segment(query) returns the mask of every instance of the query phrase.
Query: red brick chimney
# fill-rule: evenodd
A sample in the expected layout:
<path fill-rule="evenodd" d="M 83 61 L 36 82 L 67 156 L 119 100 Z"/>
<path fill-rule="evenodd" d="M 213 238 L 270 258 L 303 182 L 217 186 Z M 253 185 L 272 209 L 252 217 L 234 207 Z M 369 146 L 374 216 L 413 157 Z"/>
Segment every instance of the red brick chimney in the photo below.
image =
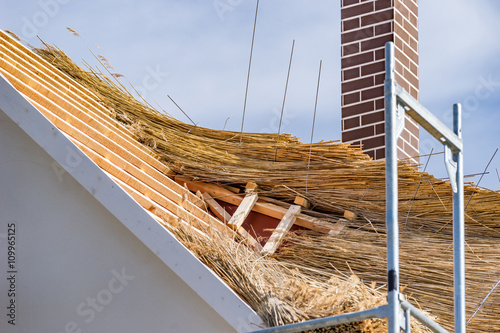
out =
<path fill-rule="evenodd" d="M 385 77 L 384 46 L 387 41 L 394 41 L 396 48 L 396 81 L 415 98 L 418 99 L 419 84 L 418 75 L 418 0 L 341 0 L 341 7 L 342 81 L 342 141 L 363 144 L 363 150 L 375 159 L 381 159 L 385 157 L 384 123 L 384 81 Z M 404 130 L 398 143 L 399 148 L 398 155 L 400 159 L 412 158 L 418 162 L 419 148 L 419 129 L 417 124 L 407 117 Z"/>

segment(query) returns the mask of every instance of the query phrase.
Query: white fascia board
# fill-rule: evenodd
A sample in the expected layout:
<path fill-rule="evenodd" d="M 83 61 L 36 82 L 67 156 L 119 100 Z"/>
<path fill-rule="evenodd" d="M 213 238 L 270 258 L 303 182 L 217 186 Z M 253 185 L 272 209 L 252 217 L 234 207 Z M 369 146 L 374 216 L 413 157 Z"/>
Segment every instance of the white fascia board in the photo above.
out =
<path fill-rule="evenodd" d="M 73 143 L 6 80 L 4 76 L 0 74 L 0 109 L 9 117 L 105 207 L 171 269 L 192 288 L 195 292 L 232 326 L 239 332 L 253 331 L 266 326 L 260 317 L 222 280 L 183 245 L 177 240 L 173 234 L 162 226 L 144 209 Z"/>

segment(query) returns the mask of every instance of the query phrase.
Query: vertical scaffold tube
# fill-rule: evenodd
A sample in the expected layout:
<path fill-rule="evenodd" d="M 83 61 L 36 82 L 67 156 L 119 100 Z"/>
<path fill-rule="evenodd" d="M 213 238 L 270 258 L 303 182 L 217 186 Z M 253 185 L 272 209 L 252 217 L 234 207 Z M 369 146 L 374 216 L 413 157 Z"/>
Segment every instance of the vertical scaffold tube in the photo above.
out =
<path fill-rule="evenodd" d="M 463 151 L 454 152 L 454 160 L 457 164 L 456 180 L 457 184 L 457 191 L 453 195 L 453 233 L 454 255 L 454 287 L 455 299 L 454 303 L 455 323 L 455 333 L 466 333 L 465 324 L 465 262 L 464 253 L 465 249 L 464 226 L 464 195 L 463 172 Z M 453 123 L 454 133 L 462 140 L 462 124 L 461 105 L 456 103 L 453 107 Z"/>
<path fill-rule="evenodd" d="M 395 67 L 394 44 L 390 42 L 385 46 L 386 68 L 385 93 L 385 130 L 386 162 L 386 218 L 387 240 L 387 264 L 388 286 L 388 321 L 389 333 L 400 333 L 400 313 L 399 290 L 399 245 L 398 210 L 398 178 L 397 155 L 397 143 L 398 135 L 396 126 L 397 122 L 397 103 L 395 89 Z"/>

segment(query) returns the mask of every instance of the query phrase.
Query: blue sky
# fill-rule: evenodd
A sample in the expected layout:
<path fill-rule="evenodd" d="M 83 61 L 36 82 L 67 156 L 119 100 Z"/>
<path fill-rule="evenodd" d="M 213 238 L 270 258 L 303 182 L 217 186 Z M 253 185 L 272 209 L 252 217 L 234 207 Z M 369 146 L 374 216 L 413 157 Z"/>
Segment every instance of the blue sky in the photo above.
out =
<path fill-rule="evenodd" d="M 171 96 L 195 122 L 202 126 L 220 129 L 240 130 L 256 0 L 169 0 L 123 1 L 31 0 L 15 1 L 0 0 L 0 28 L 11 30 L 31 45 L 40 46 L 37 34 L 46 42 L 60 47 L 81 65 L 83 59 L 92 64 L 97 64 L 88 49 L 107 58 L 117 73 L 122 74 L 150 101 L 182 121 L 190 122 L 166 96 Z M 319 60 L 324 60 L 314 140 L 340 140 L 340 6 L 338 0 L 261 0 L 258 19 L 244 130 L 255 132 L 277 132 L 292 42 L 295 38 L 295 47 L 282 130 L 300 137 L 307 143 L 310 139 Z M 496 0 L 422 0 L 419 5 L 420 47 L 420 98 L 422 103 L 445 123 L 451 126 L 452 103 L 461 102 L 464 106 L 465 174 L 474 174 L 482 172 L 496 149 L 500 147 L 500 13 L 500 3 Z M 500 169 L 500 152 L 491 163 L 480 185 L 496 190 L 500 189 L 496 169 Z M 441 152 L 443 147 L 421 130 L 421 153 Z M 442 154 L 431 158 L 428 170 L 438 177 L 446 177 Z M 65 27 L 73 28 L 82 38 L 71 35 Z M 479 177 L 468 178 L 477 182 Z"/>

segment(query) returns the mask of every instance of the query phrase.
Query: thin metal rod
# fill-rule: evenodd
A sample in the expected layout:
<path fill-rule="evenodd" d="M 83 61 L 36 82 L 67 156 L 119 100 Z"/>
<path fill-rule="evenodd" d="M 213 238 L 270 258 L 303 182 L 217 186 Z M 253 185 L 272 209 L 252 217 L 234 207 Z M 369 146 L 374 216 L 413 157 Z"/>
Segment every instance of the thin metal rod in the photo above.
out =
<path fill-rule="evenodd" d="M 193 124 L 194 125 L 196 126 L 196 123 L 188 116 L 186 112 L 184 112 L 182 108 L 168 95 L 167 96 L 175 105 Z"/>
<path fill-rule="evenodd" d="M 490 159 L 483 172 L 478 182 L 475 187 L 476 190 L 480 183 L 483 178 L 483 177 L 487 172 L 487 168 L 488 170 L 489 166 L 493 160 L 498 151 L 498 148 L 497 148 Z M 470 196 L 466 205 L 465 206 L 464 210 L 467 208 L 474 194 L 474 191 Z"/>
<path fill-rule="evenodd" d="M 282 106 L 279 125 L 278 129 L 276 147 L 275 152 L 274 161 L 276 161 L 277 154 L 279 142 L 279 138 L 281 131 L 282 117 L 283 119 L 284 110 L 286 99 L 288 85 L 292 62 L 294 49 L 295 40 L 293 40 L 292 45 L 291 53 L 290 57 L 288 70 L 285 88 Z"/>
<path fill-rule="evenodd" d="M 417 194 L 424 175 L 425 174 L 423 174 L 421 176 L 414 195 L 410 203 L 410 206 L 408 210 L 405 222 L 405 227 L 406 227 L 409 216 L 412 206 Z M 427 161 L 423 170 L 423 173 L 425 172 L 429 163 L 431 156 L 432 158 L 432 153 L 434 149 L 433 147 L 428 157 Z"/>
<path fill-rule="evenodd" d="M 463 151 L 453 153 L 454 160 L 457 164 L 456 180 L 457 188 L 456 193 L 453 193 L 453 235 L 454 257 L 454 287 L 455 299 L 454 303 L 455 323 L 455 333 L 465 333 L 465 326 L 466 321 L 465 316 L 465 247 L 464 224 L 464 195 L 463 172 Z M 462 112 L 460 103 L 453 106 L 453 130 L 460 140 L 462 139 Z"/>
<path fill-rule="evenodd" d="M 467 321 L 466 325 L 470 324 L 469 323 L 479 311 L 484 304 L 487 300 L 489 297 L 497 287 L 500 283 L 500 280 L 498 280 L 496 284 L 494 286 L 482 301 L 479 306 L 473 314 Z"/>
<path fill-rule="evenodd" d="M 401 307 L 402 307 L 404 311 L 409 310 L 411 311 L 411 315 L 421 323 L 427 327 L 433 332 L 438 333 L 447 333 L 449 332 L 445 329 L 428 317 L 424 313 L 407 301 L 402 299 L 401 303 Z"/>
<path fill-rule="evenodd" d="M 254 22 L 252 37 L 251 48 L 250 53 L 248 70 L 246 84 L 245 96 L 244 101 L 244 105 L 242 117 L 242 121 L 240 135 L 240 141 L 239 145 L 241 145 L 242 141 L 244 123 L 246 110 L 248 92 L 249 84 L 249 80 L 250 76 L 252 59 L 254 46 L 255 33 L 256 29 L 257 18 L 258 14 L 259 0 L 257 0 L 256 7 Z"/>
<path fill-rule="evenodd" d="M 411 333 L 411 309 L 406 309 L 405 312 L 405 333 Z"/>
<path fill-rule="evenodd" d="M 277 332 L 284 333 L 291 333 L 307 331 L 326 327 L 330 327 L 363 320 L 377 318 L 382 318 L 386 317 L 386 309 L 387 305 L 383 305 L 378 307 L 362 311 L 339 315 L 337 316 L 322 318 L 299 323 L 275 327 L 254 332 L 265 333 L 273 333 Z"/>
<path fill-rule="evenodd" d="M 387 298 L 388 304 L 388 333 L 400 333 L 400 313 L 399 290 L 399 239 L 398 216 L 398 174 L 397 151 L 397 143 L 398 135 L 396 126 L 397 108 L 395 85 L 395 52 L 393 43 L 387 43 L 385 48 L 386 64 L 385 97 L 385 132 L 386 154 L 386 218 L 387 240 L 387 262 L 388 294 Z"/>
<path fill-rule="evenodd" d="M 320 60 L 318 78 L 316 94 L 314 110 L 313 117 L 312 127 L 310 143 L 310 148 L 309 152 L 307 169 L 306 182 L 306 196 L 308 193 L 308 180 L 310 167 L 310 163 L 312 151 L 313 138 L 315 126 L 315 122 L 317 109 L 317 104 L 318 100 L 320 83 L 322 66 L 322 60 Z"/>

